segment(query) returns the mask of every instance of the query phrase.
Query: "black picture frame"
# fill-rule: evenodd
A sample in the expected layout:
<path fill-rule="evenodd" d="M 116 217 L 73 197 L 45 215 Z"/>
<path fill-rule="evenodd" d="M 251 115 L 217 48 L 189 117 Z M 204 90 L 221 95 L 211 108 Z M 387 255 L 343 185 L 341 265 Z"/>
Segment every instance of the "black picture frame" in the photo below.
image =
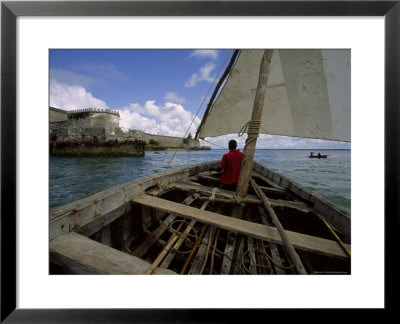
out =
<path fill-rule="evenodd" d="M 27 309 L 16 309 L 16 185 L 16 113 L 16 19 L 20 16 L 384 16 L 385 20 L 385 172 L 385 304 L 383 311 L 393 310 L 397 306 L 395 294 L 399 281 L 395 269 L 395 259 L 399 254 L 395 244 L 390 241 L 399 235 L 399 152 L 400 68 L 399 64 L 400 52 L 400 1 L 282 1 L 113 1 L 1 1 L 1 8 L 1 322 L 12 323 L 98 323 L 130 323 L 165 322 L 183 323 L 202 322 L 237 322 L 246 317 L 264 316 L 264 310 L 246 309 L 215 309 L 206 311 L 199 309 Z M 370 196 L 365 198 L 371 204 L 373 189 Z M 373 256 L 371 256 L 371 266 L 373 266 Z M 373 169 L 370 175 L 365 176 L 373 176 Z"/>

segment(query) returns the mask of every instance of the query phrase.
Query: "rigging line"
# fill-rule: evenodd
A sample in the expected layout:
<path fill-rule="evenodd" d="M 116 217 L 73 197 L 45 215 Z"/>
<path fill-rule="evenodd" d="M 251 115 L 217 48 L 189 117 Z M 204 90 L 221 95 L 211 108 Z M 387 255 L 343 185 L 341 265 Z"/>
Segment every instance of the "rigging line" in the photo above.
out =
<path fill-rule="evenodd" d="M 211 144 L 222 148 L 225 149 L 227 148 L 224 146 L 222 146 L 218 144 L 216 144 L 207 140 L 203 139 L 200 139 L 203 141 Z"/>
<path fill-rule="evenodd" d="M 185 137 L 201 109 L 204 103 L 215 83 L 219 75 L 222 70 L 223 66 L 225 66 L 226 63 L 229 57 L 229 55 L 227 55 L 224 62 L 221 66 L 216 76 L 213 81 L 212 85 L 210 87 L 200 106 L 186 131 L 183 137 L 185 138 Z M 159 182 L 160 184 L 166 172 L 169 168 L 178 150 L 175 150 L 175 151 L 168 164 L 164 171 L 162 176 Z"/>
<path fill-rule="evenodd" d="M 226 147 L 218 144 L 212 143 L 214 142 L 207 141 L 204 139 L 201 140 L 204 142 L 206 142 L 216 146 L 220 147 L 224 149 L 226 149 Z"/>

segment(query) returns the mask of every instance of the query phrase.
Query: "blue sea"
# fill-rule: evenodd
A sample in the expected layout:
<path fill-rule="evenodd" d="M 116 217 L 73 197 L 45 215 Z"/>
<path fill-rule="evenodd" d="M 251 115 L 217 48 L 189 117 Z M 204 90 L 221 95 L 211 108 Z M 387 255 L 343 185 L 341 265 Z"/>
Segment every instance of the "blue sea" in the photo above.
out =
<path fill-rule="evenodd" d="M 227 150 L 219 149 L 213 149 L 208 151 L 146 151 L 145 157 L 54 157 L 50 156 L 49 185 L 49 208 L 53 209 L 58 207 L 92 195 L 98 192 L 141 177 L 164 171 L 173 157 L 169 169 L 205 162 L 219 160 Z M 309 159 L 310 150 L 282 150 L 256 149 L 254 159 L 258 162 L 290 179 L 315 193 L 350 213 L 351 205 L 351 150 L 328 150 L 314 151 L 315 154 L 329 155 L 326 159 Z"/>

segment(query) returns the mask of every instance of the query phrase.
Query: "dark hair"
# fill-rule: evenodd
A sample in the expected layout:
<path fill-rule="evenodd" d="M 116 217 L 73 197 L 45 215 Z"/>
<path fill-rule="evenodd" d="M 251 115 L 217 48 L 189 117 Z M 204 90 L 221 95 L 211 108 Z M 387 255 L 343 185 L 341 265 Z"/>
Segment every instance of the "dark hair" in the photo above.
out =
<path fill-rule="evenodd" d="M 228 146 L 229 144 L 229 149 L 232 150 L 232 149 L 236 149 L 237 145 L 237 142 L 234 140 L 230 140 Z"/>

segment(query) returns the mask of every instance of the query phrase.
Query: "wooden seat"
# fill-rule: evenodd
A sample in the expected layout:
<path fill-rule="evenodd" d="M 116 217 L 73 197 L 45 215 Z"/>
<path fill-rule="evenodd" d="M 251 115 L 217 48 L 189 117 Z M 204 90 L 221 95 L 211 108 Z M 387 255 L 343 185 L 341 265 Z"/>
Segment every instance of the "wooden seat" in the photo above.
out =
<path fill-rule="evenodd" d="M 51 262 L 62 265 L 74 273 L 81 274 L 144 274 L 150 268 L 151 264 L 137 257 L 125 253 L 97 242 L 75 232 L 71 232 L 60 236 L 50 242 L 50 258 Z M 153 274 L 177 274 L 170 270 L 157 268 Z"/>

